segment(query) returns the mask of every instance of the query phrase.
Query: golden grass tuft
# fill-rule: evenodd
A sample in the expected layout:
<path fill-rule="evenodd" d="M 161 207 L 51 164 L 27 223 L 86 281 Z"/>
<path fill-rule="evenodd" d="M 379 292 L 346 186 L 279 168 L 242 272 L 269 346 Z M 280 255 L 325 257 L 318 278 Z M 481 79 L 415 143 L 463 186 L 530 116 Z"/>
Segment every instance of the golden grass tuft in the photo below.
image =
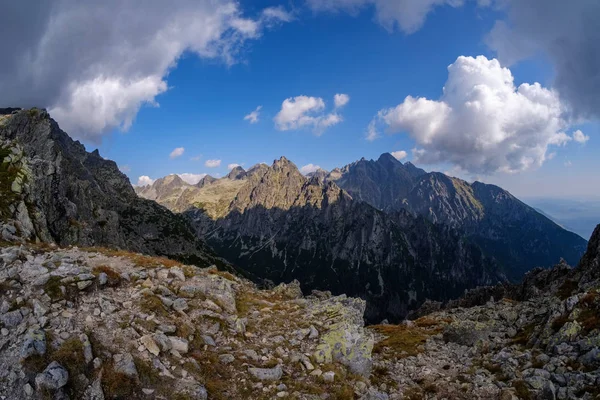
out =
<path fill-rule="evenodd" d="M 430 336 L 440 333 L 443 329 L 439 327 L 427 329 L 419 327 L 409 327 L 405 325 L 376 325 L 371 327 L 376 332 L 386 337 L 386 338 L 376 343 L 373 349 L 373 353 L 387 354 L 391 353 L 396 358 L 402 358 L 411 356 L 415 356 L 423 351 L 422 346 Z"/>
<path fill-rule="evenodd" d="M 141 254 L 128 251 L 98 247 L 94 247 L 90 248 L 81 249 L 88 252 L 97 252 L 110 257 L 120 257 L 128 259 L 137 266 L 144 268 L 154 268 L 163 266 L 169 268 L 182 265 L 181 263 L 165 257 L 151 256 Z"/>

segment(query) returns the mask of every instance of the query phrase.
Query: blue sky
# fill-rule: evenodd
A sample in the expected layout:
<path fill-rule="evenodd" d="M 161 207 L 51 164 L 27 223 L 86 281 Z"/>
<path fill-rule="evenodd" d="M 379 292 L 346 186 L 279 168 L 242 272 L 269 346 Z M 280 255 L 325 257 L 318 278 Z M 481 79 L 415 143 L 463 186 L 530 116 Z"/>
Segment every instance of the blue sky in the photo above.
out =
<path fill-rule="evenodd" d="M 94 99 L 94 108 L 106 100 L 121 101 L 119 89 L 107 94 L 105 87 L 86 86 L 84 97 L 76 89 L 47 105 L 58 122 L 90 149 L 98 147 L 104 157 L 115 160 L 135 185 L 141 175 L 155 179 L 173 173 L 226 175 L 230 163 L 249 167 L 259 162 L 269 163 L 283 155 L 300 167 L 311 164 L 329 170 L 364 157 L 376 159 L 382 152 L 407 152 L 402 161 L 412 161 L 426 169 L 447 172 L 469 180 L 478 179 L 503 186 L 519 196 L 600 196 L 600 185 L 590 185 L 600 164 L 597 160 L 599 125 L 595 115 L 569 117 L 559 130 L 568 136 L 541 153 L 538 148 L 553 140 L 554 122 L 537 121 L 533 128 L 527 125 L 528 113 L 514 121 L 518 134 L 532 135 L 510 145 L 516 147 L 532 147 L 521 154 L 507 153 L 498 146 L 482 151 L 463 152 L 459 141 L 464 140 L 466 149 L 490 138 L 495 127 L 468 111 L 454 111 L 433 143 L 427 142 L 425 125 L 445 109 L 440 106 L 442 89 L 449 78 L 448 65 L 455 64 L 459 83 L 471 66 L 495 67 L 487 61 L 506 54 L 500 66 L 510 68 L 515 84 L 539 82 L 544 90 L 553 89 L 562 71 L 545 44 L 533 37 L 522 40 L 538 44 L 527 56 L 516 58 L 489 40 L 497 21 L 509 21 L 518 34 L 519 21 L 510 17 L 512 9 L 482 6 L 471 0 L 460 7 L 432 6 L 415 33 L 403 26 L 401 15 L 392 27 L 378 16 L 388 0 L 329 0 L 318 4 L 310 0 L 283 4 L 272 1 L 243 1 L 237 4 L 236 14 L 260 24 L 259 33 L 242 32 L 235 21 L 225 33 L 218 32 L 216 43 L 235 44 L 235 51 L 217 49 L 218 55 L 205 56 L 212 49 L 191 39 L 187 49 L 180 50 L 167 64 L 157 58 L 157 70 L 146 71 L 148 53 L 136 56 L 134 51 L 118 62 L 96 59 L 93 70 L 106 70 L 99 76 L 121 73 L 122 65 L 136 67 L 124 77 L 159 76 L 157 86 L 133 99 L 133 111 L 113 112 L 105 104 L 101 121 L 85 115 L 75 115 L 89 92 L 101 93 L 101 100 Z M 285 99 L 306 96 L 324 101 L 324 108 L 305 114 L 316 118 L 334 115 L 339 120 L 316 133 L 309 123 L 305 128 L 283 130 L 274 121 Z M 389 113 L 389 109 L 402 105 L 408 95 L 438 101 L 435 110 L 416 121 L 413 115 Z M 346 93 L 351 101 L 335 110 L 333 96 Z M 180 14 L 163 17 L 158 11 L 156 25 L 181 20 Z M 366 139 L 370 122 L 378 125 L 378 139 L 370 141 Z M 243 119 L 258 106 L 262 106 L 257 124 Z M 265 9 L 281 10 L 287 16 L 267 20 Z M 98 135 L 78 134 L 81 125 L 90 132 L 98 127 Z M 460 100 L 444 100 L 454 110 L 459 109 Z M 481 55 L 486 59 L 467 59 L 460 67 L 459 56 L 474 57 Z M 543 139 L 529 132 L 539 127 L 545 131 Z M 578 128 L 584 133 L 581 143 L 572 138 Z M 205 162 L 220 159 L 220 166 L 210 169 Z M 185 148 L 180 157 L 169 157 L 175 148 Z M 577 105 L 564 100 L 561 93 L 560 103 L 577 110 Z M 426 149 L 428 155 L 419 157 L 412 149 Z M 452 133 L 465 127 L 465 134 L 452 139 Z M 129 117 L 132 123 L 124 129 L 117 126 Z M 128 99 L 131 87 L 124 86 L 122 97 Z M 106 47 L 122 48 L 118 38 Z M 508 120 L 514 117 L 508 113 L 497 118 Z M 481 138 L 470 142 L 471 136 L 481 134 Z M 346 7 L 347 5 L 366 3 L 361 7 Z M 165 48 L 170 51 L 178 41 Z M 88 67 L 84 79 L 90 79 Z M 167 84 L 160 89 L 160 79 Z M 149 26 L 148 38 L 154 34 Z M 148 105 L 154 100 L 159 106 Z M 507 110 L 519 111 L 519 106 Z"/>

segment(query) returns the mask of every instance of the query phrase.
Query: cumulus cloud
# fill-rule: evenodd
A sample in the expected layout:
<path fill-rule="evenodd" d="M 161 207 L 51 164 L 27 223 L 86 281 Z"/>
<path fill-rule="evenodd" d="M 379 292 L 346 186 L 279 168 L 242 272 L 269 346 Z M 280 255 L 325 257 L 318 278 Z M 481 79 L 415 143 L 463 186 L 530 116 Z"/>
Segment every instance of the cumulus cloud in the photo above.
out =
<path fill-rule="evenodd" d="M 231 170 L 235 168 L 240 166 L 240 164 L 234 163 L 230 163 L 232 164 L 228 164 L 227 168 L 229 169 L 227 170 Z"/>
<path fill-rule="evenodd" d="M 320 169 L 320 166 L 319 165 L 315 165 L 311 163 L 306 165 L 305 165 L 300 168 L 300 172 L 304 175 L 306 175 L 310 173 L 315 172 Z"/>
<path fill-rule="evenodd" d="M 489 60 L 483 56 L 475 58 L 461 56 L 448 67 L 448 77 L 441 99 L 433 100 L 408 96 L 399 106 L 379 111 L 372 124 L 376 133 L 376 126 L 384 126 L 388 133 L 407 132 L 416 142 L 417 146 L 413 151 L 413 157 L 419 162 L 429 164 L 449 162 L 471 173 L 491 174 L 498 171 L 513 173 L 540 166 L 544 162 L 549 146 L 563 146 L 572 138 L 564 133 L 570 123 L 564 119 L 564 107 L 556 92 L 543 87 L 538 83 L 514 86 L 512 73 L 495 59 Z"/>
<path fill-rule="evenodd" d="M 407 157 L 407 152 L 403 150 L 399 151 L 396 151 L 391 153 L 391 155 L 399 161 Z"/>
<path fill-rule="evenodd" d="M 179 148 L 175 148 L 170 154 L 169 157 L 172 159 L 174 159 L 179 157 L 184 154 L 185 148 L 183 147 L 177 147 Z"/>
<path fill-rule="evenodd" d="M 335 108 L 340 108 L 345 106 L 350 100 L 350 96 L 347 94 L 335 94 L 334 99 Z"/>
<path fill-rule="evenodd" d="M 140 176 L 136 185 L 134 186 L 144 186 L 151 185 L 153 184 L 155 180 L 150 178 L 149 176 Z"/>
<path fill-rule="evenodd" d="M 193 185 L 197 183 L 203 178 L 208 174 L 205 174 L 181 173 L 182 174 L 177 174 L 182 180 L 189 184 Z"/>
<path fill-rule="evenodd" d="M 244 120 L 248 120 L 251 124 L 255 124 L 255 123 L 259 122 L 259 117 L 260 111 L 262 108 L 262 106 L 258 106 L 256 109 L 244 117 Z"/>
<path fill-rule="evenodd" d="M 585 135 L 581 130 L 576 130 L 573 134 L 573 140 L 574 140 L 579 143 L 584 144 L 590 139 L 589 136 Z"/>
<path fill-rule="evenodd" d="M 509 18 L 497 22 L 487 39 L 488 45 L 497 52 L 500 61 L 510 64 L 522 59 L 541 53 L 545 54 L 552 63 L 556 74 L 553 86 L 570 106 L 570 111 L 576 116 L 584 118 L 600 118 L 600 51 L 598 45 L 600 41 L 600 30 L 597 25 L 600 18 L 600 3 L 595 0 L 566 1 L 562 0 L 496 0 L 495 4 L 506 10 Z"/>
<path fill-rule="evenodd" d="M 103 135 L 117 128 L 128 130 L 141 106 L 148 105 L 157 106 L 156 97 L 168 89 L 166 77 L 185 51 L 201 57 L 220 60 L 226 64 L 234 64 L 247 41 L 259 38 L 266 28 L 291 20 L 291 15 L 280 7 L 267 8 L 252 16 L 245 16 L 238 1 L 230 0 L 178 0 L 166 7 L 161 0 L 148 0 L 83 2 L 75 0 L 46 1 L 22 0 L 3 8 L 0 17 L 1 29 L 15 39 L 3 44 L 2 50 L 3 60 L 0 64 L 0 106 L 46 107 L 66 131 L 77 138 L 99 143 Z"/>
<path fill-rule="evenodd" d="M 118 167 L 121 172 L 126 173 L 131 172 L 131 167 L 128 165 L 121 165 Z"/>
<path fill-rule="evenodd" d="M 322 98 L 312 97 L 302 95 L 293 98 L 289 98 L 283 101 L 281 109 L 274 119 L 276 128 L 282 131 L 310 128 L 317 135 L 321 135 L 326 129 L 343 121 L 342 116 L 335 112 L 325 113 L 325 103 Z"/>
<path fill-rule="evenodd" d="M 205 162 L 205 166 L 209 168 L 216 168 L 220 166 L 221 164 L 221 160 L 215 159 L 211 160 L 206 160 Z"/>

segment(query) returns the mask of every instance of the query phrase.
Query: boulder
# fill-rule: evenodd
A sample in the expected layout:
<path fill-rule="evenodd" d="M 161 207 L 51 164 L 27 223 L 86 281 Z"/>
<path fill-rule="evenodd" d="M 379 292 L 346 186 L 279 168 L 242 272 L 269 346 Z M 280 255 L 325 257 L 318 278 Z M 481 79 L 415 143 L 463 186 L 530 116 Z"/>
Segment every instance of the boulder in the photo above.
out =
<path fill-rule="evenodd" d="M 57 390 L 61 388 L 67 384 L 69 378 L 69 374 L 67 370 L 61 365 L 58 362 L 54 361 L 49 364 L 43 372 L 37 375 L 35 379 L 36 387 L 40 390 Z"/>

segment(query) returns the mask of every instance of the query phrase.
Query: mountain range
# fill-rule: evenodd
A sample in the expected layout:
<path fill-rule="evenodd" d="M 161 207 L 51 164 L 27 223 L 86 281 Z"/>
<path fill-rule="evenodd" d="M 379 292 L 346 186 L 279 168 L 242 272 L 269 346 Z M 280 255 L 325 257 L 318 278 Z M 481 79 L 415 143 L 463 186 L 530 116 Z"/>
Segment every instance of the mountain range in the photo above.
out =
<path fill-rule="evenodd" d="M 188 184 L 173 174 L 144 187 L 134 188 L 114 163 L 74 142 L 44 110 L 0 109 L 0 191 L 0 233 L 3 239 L 51 242 L 61 245 L 104 246 L 169 257 L 203 266 L 214 264 L 235 269 L 262 285 L 299 279 L 303 290 L 320 289 L 367 299 L 366 319 L 372 321 L 401 319 L 428 299 L 444 301 L 460 296 L 466 289 L 520 278 L 524 272 L 536 266 L 548 267 L 563 258 L 574 265 L 586 249 L 586 240 L 568 232 L 500 188 L 477 182 L 473 184 L 435 172 L 429 173 L 384 153 L 377 161 L 363 159 L 330 172 L 321 170 L 305 177 L 292 162 L 282 156 L 271 165 L 259 164 L 246 171 L 239 166 L 219 180 L 206 175 L 197 185 Z"/>
<path fill-rule="evenodd" d="M 577 235 L 567 231 L 499 187 L 476 182 L 472 184 L 437 172 L 428 173 L 410 163 L 402 163 L 386 152 L 376 161 L 364 159 L 329 172 L 320 169 L 304 177 L 292 162 L 282 157 L 270 166 L 259 164 L 246 171 L 237 166 L 227 177 L 217 179 L 207 176 L 196 185 L 189 185 L 175 175 L 159 179 L 152 185 L 135 189 L 139 195 L 159 202 L 174 211 L 183 213 L 194 225 L 198 234 L 221 255 L 253 276 L 278 282 L 299 278 L 304 289 L 326 289 L 368 299 L 367 319 L 385 318 L 398 319 L 426 299 L 446 300 L 458 296 L 467 288 L 505 280 L 517 281 L 534 266 L 550 267 L 562 258 L 572 264 L 576 264 L 586 248 L 586 241 Z"/>

